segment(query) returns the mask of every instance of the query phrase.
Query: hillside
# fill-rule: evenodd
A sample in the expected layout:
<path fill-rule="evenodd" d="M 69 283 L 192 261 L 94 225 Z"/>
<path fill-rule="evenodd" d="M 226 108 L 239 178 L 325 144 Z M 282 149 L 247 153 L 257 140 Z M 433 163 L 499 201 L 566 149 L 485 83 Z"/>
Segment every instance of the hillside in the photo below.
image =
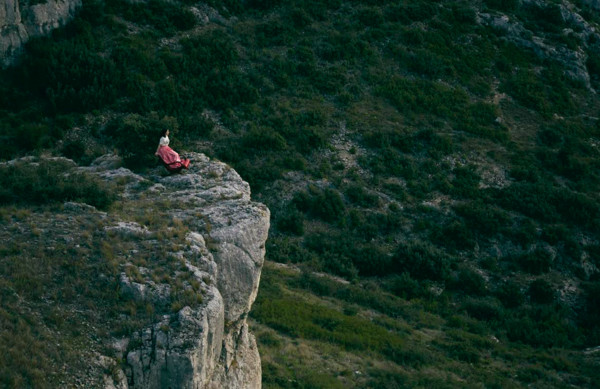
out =
<path fill-rule="evenodd" d="M 29 154 L 67 156 L 83 166 L 111 150 L 119 153 L 127 167 L 143 174 L 157 165 L 153 155 L 160 128 L 170 127 L 175 149 L 201 152 L 229 163 L 250 184 L 253 198 L 269 206 L 273 219 L 266 246 L 267 263 L 257 301 L 250 315 L 263 361 L 263 386 L 270 388 L 360 387 L 593 387 L 598 380 L 600 263 L 600 33 L 600 11 L 597 1 L 522 0 L 442 1 L 323 0 L 167 1 L 83 0 L 83 7 L 72 22 L 49 37 L 30 40 L 18 65 L 3 71 L 0 80 L 0 158 L 7 160 Z M 32 204 L 4 205 L 5 214 L 17 213 Z"/>

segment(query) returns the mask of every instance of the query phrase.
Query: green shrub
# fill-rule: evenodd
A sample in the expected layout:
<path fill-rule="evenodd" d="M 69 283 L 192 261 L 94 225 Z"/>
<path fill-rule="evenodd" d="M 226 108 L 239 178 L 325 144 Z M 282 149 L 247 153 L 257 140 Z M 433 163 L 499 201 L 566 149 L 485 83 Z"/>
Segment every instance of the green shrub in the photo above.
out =
<path fill-rule="evenodd" d="M 483 295 L 487 294 L 487 283 L 483 276 L 473 268 L 466 266 L 461 266 L 455 279 L 450 282 L 449 285 L 453 290 L 459 291 L 468 295 Z"/>
<path fill-rule="evenodd" d="M 68 40 L 54 41 L 49 38 L 36 38 L 27 43 L 27 54 L 19 71 L 24 83 L 35 92 L 44 97 L 54 111 L 59 112 L 83 112 L 93 109 L 100 108 L 115 101 L 119 94 L 120 71 L 112 60 L 95 52 L 86 43 L 74 39 Z"/>
<path fill-rule="evenodd" d="M 365 190 L 363 186 L 356 184 L 352 184 L 344 192 L 347 198 L 353 203 L 360 206 L 365 207 L 377 207 L 379 204 L 379 198 L 375 195 Z"/>
<path fill-rule="evenodd" d="M 386 19 L 392 22 L 400 22 L 406 24 L 427 20 L 435 16 L 438 12 L 438 7 L 428 2 L 410 2 L 408 3 L 393 3 L 388 6 L 385 13 Z"/>
<path fill-rule="evenodd" d="M 431 228 L 430 238 L 435 242 L 447 248 L 454 250 L 468 250 L 473 248 L 476 242 L 475 237 L 475 231 L 468 227 L 464 221 L 455 219 L 443 224 L 437 224 Z"/>
<path fill-rule="evenodd" d="M 527 3 L 522 8 L 522 12 L 528 28 L 534 30 L 540 29 L 544 31 L 558 33 L 565 27 L 565 21 L 563 18 L 560 6 L 557 4 L 547 4 Z"/>
<path fill-rule="evenodd" d="M 35 163 L 19 162 L 9 165 L 0 166 L 0 204 L 45 204 L 55 202 L 77 201 L 86 203 L 105 210 L 117 197 L 115 192 L 111 186 L 89 175 L 75 171 L 73 165 L 61 161 L 41 160 Z"/>
<path fill-rule="evenodd" d="M 283 150 L 287 148 L 286 140 L 278 133 L 269 127 L 260 127 L 252 126 L 248 132 L 242 137 L 242 147 L 251 148 L 259 150 L 275 150 L 273 151 Z"/>
<path fill-rule="evenodd" d="M 552 67 L 550 67 L 538 74 L 530 70 L 520 69 L 503 83 L 502 90 L 508 93 L 525 106 L 537 111 L 544 116 L 547 117 L 556 112 L 563 113 L 571 113 L 575 109 L 575 105 L 564 77 L 560 75 L 560 71 Z"/>
<path fill-rule="evenodd" d="M 488 7 L 502 11 L 511 11 L 515 9 L 516 9 L 519 4 L 519 0 L 485 0 L 484 2 Z"/>
<path fill-rule="evenodd" d="M 520 287 L 517 283 L 511 280 L 506 281 L 501 283 L 497 288 L 495 292 L 496 297 L 500 300 L 505 307 L 510 308 L 516 308 L 520 306 L 524 303 L 525 296 Z"/>
<path fill-rule="evenodd" d="M 413 80 L 396 76 L 393 76 L 381 82 L 377 90 L 378 94 L 388 99 L 400 112 L 415 114 L 431 114 L 445 118 L 459 119 L 467 104 L 468 100 L 467 94 L 462 90 L 458 88 L 452 88 L 439 82 L 421 80 L 417 79 Z"/>
<path fill-rule="evenodd" d="M 555 298 L 555 293 L 554 289 L 551 284 L 547 281 L 541 278 L 535 280 L 529 285 L 528 292 L 530 299 L 533 303 L 542 304 L 548 304 L 553 302 Z"/>
<path fill-rule="evenodd" d="M 508 140 L 509 138 L 507 129 L 495 121 L 500 116 L 495 105 L 479 102 L 469 105 L 462 119 L 458 122 L 457 127 L 458 130 L 477 135 L 489 139 L 503 142 Z"/>
<path fill-rule="evenodd" d="M 563 221 L 575 225 L 583 226 L 594 229 L 598 227 L 598 222 L 600 215 L 600 206 L 587 195 L 575 192 L 565 188 L 557 188 L 543 184 L 532 184 L 519 182 L 502 189 L 491 191 L 497 202 L 505 208 L 514 210 L 536 219 L 550 222 Z"/>
<path fill-rule="evenodd" d="M 405 155 L 390 147 L 387 147 L 368 158 L 364 157 L 359 159 L 359 162 L 369 168 L 375 175 L 398 175 L 410 179 L 417 177 L 417 167 L 412 157 Z"/>
<path fill-rule="evenodd" d="M 277 226 L 279 231 L 290 233 L 294 235 L 303 235 L 304 231 L 304 215 L 300 212 L 293 209 L 285 214 L 281 216 L 277 221 Z"/>
<path fill-rule="evenodd" d="M 479 299 L 469 298 L 462 304 L 467 313 L 472 317 L 478 320 L 489 321 L 497 320 L 503 317 L 504 313 L 503 307 L 501 305 L 496 299 L 492 298 L 481 298 Z"/>
<path fill-rule="evenodd" d="M 548 305 L 538 306 L 527 311 L 523 310 L 508 317 L 503 325 L 506 331 L 507 336 L 510 341 L 519 342 L 537 347 L 566 347 L 576 344 L 581 341 L 581 337 L 573 323 L 565 318 L 565 311 L 556 306 Z"/>
<path fill-rule="evenodd" d="M 282 263 L 303 263 L 317 260 L 316 255 L 301 245 L 301 242 L 297 240 L 298 239 L 285 236 L 272 236 L 267 240 L 266 247 L 266 258 L 269 260 Z"/>
<path fill-rule="evenodd" d="M 523 254 L 514 258 L 513 261 L 523 270 L 531 274 L 535 274 L 536 275 L 548 272 L 552 264 L 552 258 L 549 252 L 545 250 L 541 249 L 536 249 L 536 250 Z"/>
<path fill-rule="evenodd" d="M 330 222 L 335 222 L 341 220 L 345 213 L 346 207 L 338 191 L 337 190 L 330 188 L 321 189 L 310 185 L 308 191 L 298 192 L 294 195 L 292 202 L 299 210 L 307 212 L 323 220 Z"/>
<path fill-rule="evenodd" d="M 586 330 L 587 339 L 585 344 L 590 345 L 597 344 L 597 342 L 600 338 L 600 333 L 596 324 L 600 318 L 600 302 L 598 298 L 600 291 L 600 283 L 597 279 L 592 282 L 586 282 L 582 284 L 583 294 L 583 304 L 578 310 L 578 324 Z"/>
<path fill-rule="evenodd" d="M 384 280 L 384 284 L 389 291 L 395 295 L 404 299 L 410 299 L 420 297 L 428 297 L 430 293 L 427 288 L 418 281 L 412 278 L 409 273 L 403 273 L 399 275 L 393 275 Z"/>
<path fill-rule="evenodd" d="M 467 166 L 458 166 L 453 171 L 454 177 L 449 188 L 451 193 L 458 196 L 470 198 L 477 198 L 480 194 L 479 187 L 480 177 L 474 166 L 469 165 Z"/>
<path fill-rule="evenodd" d="M 539 238 L 538 227 L 534 221 L 528 218 L 524 218 L 518 221 L 511 226 L 507 226 L 501 231 L 505 236 L 513 242 L 516 243 L 522 247 L 527 247 L 527 245 L 533 244 L 537 242 Z"/>
<path fill-rule="evenodd" d="M 504 211 L 496 207 L 484 203 L 480 201 L 473 201 L 466 203 L 460 203 L 454 206 L 453 208 L 458 215 L 464 218 L 469 229 L 476 234 L 480 234 L 484 236 L 493 236 L 503 229 L 508 223 L 510 219 L 508 214 Z"/>
<path fill-rule="evenodd" d="M 412 242 L 403 243 L 398 246 L 392 258 L 394 271 L 398 274 L 407 273 L 412 277 L 419 280 L 427 279 L 429 280 L 440 281 L 448 279 L 450 272 L 451 259 L 447 254 L 428 243 L 419 241 L 410 241 Z"/>
<path fill-rule="evenodd" d="M 159 139 L 163 129 L 170 129 L 170 138 L 176 138 L 178 125 L 175 119 L 171 117 L 163 117 L 161 120 L 154 116 L 149 117 L 136 114 L 130 114 L 125 116 L 116 118 L 107 125 L 105 129 L 104 134 L 119 150 L 125 165 L 131 168 L 136 169 L 151 167 L 157 165 L 157 158 L 154 154 L 157 148 Z M 176 149 L 177 140 L 169 145 Z"/>

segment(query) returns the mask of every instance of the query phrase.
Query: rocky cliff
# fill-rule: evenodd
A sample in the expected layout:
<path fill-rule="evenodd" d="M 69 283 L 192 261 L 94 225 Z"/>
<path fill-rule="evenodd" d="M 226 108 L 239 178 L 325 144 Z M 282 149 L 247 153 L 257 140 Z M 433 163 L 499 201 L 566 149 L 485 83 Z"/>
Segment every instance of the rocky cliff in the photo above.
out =
<path fill-rule="evenodd" d="M 56 274 L 56 279 L 46 279 L 42 300 L 23 300 L 13 310 L 33 303 L 31 310 L 40 313 L 50 308 L 59 313 L 60 323 L 73 323 L 72 331 L 47 321 L 38 324 L 36 331 L 45 334 L 45 346 L 51 338 L 62 356 L 49 357 L 48 373 L 55 374 L 46 381 L 50 386 L 71 387 L 137 388 L 261 388 L 261 363 L 254 336 L 249 332 L 246 318 L 257 295 L 269 226 L 270 212 L 264 205 L 250 201 L 250 188 L 231 167 L 198 153 L 190 153 L 191 167 L 179 174 L 169 175 L 161 165 L 141 176 L 122 167 L 119 157 L 109 155 L 99 158 L 89 166 L 80 167 L 67 158 L 40 158 L 28 157 L 0 164 L 25 173 L 28 166 L 38 167 L 47 175 L 76 177 L 82 189 L 86 177 L 100 182 L 119 197 L 107 211 L 101 211 L 88 204 L 70 201 L 54 207 L 51 212 L 24 211 L 24 217 L 0 228 L 0 240 L 11 240 L 19 246 L 13 251 L 23 258 L 35 257 L 46 263 L 62 262 L 64 267 L 55 263 L 39 274 Z M 71 274 L 85 285 L 65 299 L 64 286 Z M 87 287 L 105 290 L 99 294 Z M 36 247 L 47 247 L 40 253 Z"/>
<path fill-rule="evenodd" d="M 176 311 L 163 314 L 156 323 L 134 334 L 132 338 L 124 340 L 129 345 L 123 351 L 124 369 L 106 380 L 106 387 L 154 388 L 259 388 L 261 384 L 261 364 L 254 337 L 249 333 L 246 317 L 257 294 L 269 225 L 269 210 L 263 205 L 250 201 L 250 188 L 233 169 L 222 163 L 210 161 L 205 155 L 191 153 L 192 167 L 182 174 L 167 176 L 154 176 L 150 181 L 123 168 L 110 168 L 112 159 L 100 159 L 87 170 L 109 180 L 125 180 L 131 183 L 123 197 L 131 199 L 153 199 L 149 204 L 165 204 L 161 217 L 179 221 L 186 231 L 185 243 L 176 253 L 168 253 L 185 264 L 187 285 L 200 285 L 202 303 L 195 307 L 185 306 Z M 124 272 L 120 278 L 121 292 L 159 307 L 170 301 L 173 285 L 159 283 L 143 276 L 135 281 Z M 108 229 L 127 235 L 135 235 L 140 239 L 155 240 L 142 225 L 118 223 Z M 145 269 L 139 269 L 141 274 L 147 273 Z"/>
<path fill-rule="evenodd" d="M 44 35 L 70 21 L 81 4 L 81 0 L 51 0 L 39 1 L 35 3 L 24 0 L 4 0 L 0 6 L 0 66 L 5 67 L 13 63 L 22 47 L 31 37 Z"/>

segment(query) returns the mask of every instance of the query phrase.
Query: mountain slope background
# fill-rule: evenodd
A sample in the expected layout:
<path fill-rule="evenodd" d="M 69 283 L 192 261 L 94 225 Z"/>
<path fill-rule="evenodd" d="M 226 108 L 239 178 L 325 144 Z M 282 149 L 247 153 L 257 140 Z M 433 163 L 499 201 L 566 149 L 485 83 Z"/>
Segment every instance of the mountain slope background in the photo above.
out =
<path fill-rule="evenodd" d="M 51 36 L 30 41 L 19 64 L 2 72 L 0 79 L 0 158 L 6 160 L 28 154 L 60 154 L 84 165 L 110 150 L 122 155 L 127 166 L 139 172 L 157 166 L 153 155 L 160 128 L 170 128 L 175 149 L 200 151 L 231 164 L 252 187 L 254 198 L 270 207 L 273 218 L 261 291 L 251 314 L 263 361 L 263 385 L 268 388 L 361 387 L 593 387 L 598 380 L 600 261 L 600 131 L 598 90 L 600 85 L 600 11 L 592 1 L 319 1 L 163 1 L 85 0 L 77 18 Z M 8 188 L 0 194 L 7 215 L 34 204 L 13 194 Z"/>

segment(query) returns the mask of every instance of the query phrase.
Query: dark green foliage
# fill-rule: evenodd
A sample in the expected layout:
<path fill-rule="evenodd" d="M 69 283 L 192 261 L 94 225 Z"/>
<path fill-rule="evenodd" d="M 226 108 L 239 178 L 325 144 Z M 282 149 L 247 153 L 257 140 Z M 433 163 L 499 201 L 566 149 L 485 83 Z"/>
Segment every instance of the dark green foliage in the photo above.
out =
<path fill-rule="evenodd" d="M 596 50 L 588 55 L 588 58 L 586 62 L 586 66 L 589 73 L 592 81 L 597 84 L 600 83 L 600 56 Z"/>
<path fill-rule="evenodd" d="M 529 286 L 528 290 L 528 294 L 530 299 L 533 303 L 542 304 L 548 304 L 554 302 L 555 294 L 554 287 L 549 283 L 545 280 L 540 278 L 533 281 Z"/>
<path fill-rule="evenodd" d="M 150 0 L 141 4 L 127 2 L 119 0 L 110 0 L 109 5 L 115 11 L 122 15 L 125 19 L 143 26 L 149 26 L 165 34 L 171 35 L 179 31 L 191 29 L 196 23 L 195 17 L 189 9 L 167 1 L 161 0 Z"/>
<path fill-rule="evenodd" d="M 393 269 L 399 274 L 406 272 L 412 277 L 419 280 L 427 279 L 428 280 L 441 281 L 447 279 L 450 274 L 451 258 L 442 251 L 427 243 L 417 241 L 415 242 L 409 242 L 399 245 L 394 254 L 392 259 L 393 263 Z"/>
<path fill-rule="evenodd" d="M 537 74 L 531 70 L 521 69 L 507 79 L 502 89 L 511 95 L 526 107 L 536 110 L 544 116 L 549 117 L 556 112 L 565 114 L 574 112 L 575 104 L 569 92 L 569 83 L 565 76 L 561 71 L 554 67 L 550 67 Z"/>
<path fill-rule="evenodd" d="M 600 318 L 600 299 L 598 299 L 600 291 L 600 283 L 597 279 L 595 282 L 587 282 L 582 285 L 582 288 L 584 292 L 583 296 L 583 303 L 579 313 L 579 324 L 589 332 L 587 334 L 588 338 L 588 344 L 595 344 L 600 338 L 600 332 L 596 324 Z"/>
<path fill-rule="evenodd" d="M 487 287 L 485 279 L 481 274 L 471 267 L 461 266 L 455 279 L 451 280 L 449 286 L 455 290 L 468 295 L 485 295 L 487 292 Z"/>
<path fill-rule="evenodd" d="M 508 223 L 510 219 L 506 212 L 492 205 L 486 204 L 480 201 L 475 201 L 468 203 L 460 203 L 453 207 L 456 213 L 464 218 L 469 229 L 484 236 L 493 236 L 503 229 Z"/>
<path fill-rule="evenodd" d="M 484 2 L 488 7 L 503 11 L 509 11 L 513 10 L 519 5 L 519 1 L 517 0 L 485 0 Z"/>
<path fill-rule="evenodd" d="M 83 163 L 90 162 L 86 153 L 85 146 L 82 142 L 78 141 L 70 141 L 63 144 L 62 154 L 66 157 L 72 159 L 78 163 Z"/>
<path fill-rule="evenodd" d="M 431 114 L 452 119 L 457 119 L 459 114 L 465 107 L 468 101 L 468 98 L 465 92 L 459 89 L 449 87 L 441 83 L 416 79 L 414 80 L 393 76 L 380 86 L 377 92 L 382 96 L 390 100 L 392 104 L 402 112 L 408 114 Z"/>
<path fill-rule="evenodd" d="M 473 198 L 479 197 L 479 189 L 478 187 L 480 178 L 474 166 L 467 165 L 469 166 L 462 166 L 456 167 L 453 171 L 454 177 L 449 188 L 448 188 L 452 194 L 462 197 Z"/>
<path fill-rule="evenodd" d="M 475 230 L 470 229 L 463 220 L 454 219 L 444 224 L 439 224 L 433 227 L 432 226 L 430 237 L 433 241 L 447 248 L 454 250 L 465 250 L 472 249 L 475 244 Z"/>
<path fill-rule="evenodd" d="M 592 228 L 598 228 L 598 222 L 600 214 L 600 206 L 587 195 L 569 190 L 565 188 L 556 188 L 548 185 L 521 183 L 515 183 L 510 186 L 494 193 L 499 204 L 505 208 L 514 210 L 539 220 L 551 222 L 560 220 L 571 224 L 584 226 Z"/>
<path fill-rule="evenodd" d="M 430 293 L 427 287 L 426 283 L 420 282 L 412 278 L 409 273 L 403 273 L 399 275 L 393 275 L 384 281 L 384 284 L 387 289 L 395 295 L 404 299 L 410 299 L 418 297 L 428 297 Z"/>
<path fill-rule="evenodd" d="M 393 22 L 401 22 L 405 24 L 409 24 L 415 22 L 424 21 L 435 16 L 438 11 L 437 7 L 429 2 L 409 2 L 407 3 L 403 3 L 391 4 L 386 10 L 386 19 Z"/>
<path fill-rule="evenodd" d="M 348 199 L 353 203 L 360 206 L 369 208 L 372 207 L 377 207 L 379 203 L 377 196 L 365 190 L 363 186 L 357 185 L 351 185 L 345 190 L 345 194 Z"/>
<path fill-rule="evenodd" d="M 338 191 L 332 188 L 321 189 L 314 186 L 310 186 L 307 191 L 297 192 L 292 202 L 298 209 L 329 222 L 335 222 L 341 220 L 345 212 L 346 207 Z"/>
<path fill-rule="evenodd" d="M 60 161 L 42 160 L 36 163 L 18 162 L 11 165 L 0 166 L 0 204 L 42 204 L 71 201 L 87 203 L 101 209 L 106 209 L 116 198 L 116 193 L 110 186 L 91 176 L 75 171 L 73 165 Z"/>
<path fill-rule="evenodd" d="M 361 158 L 361 163 L 369 167 L 374 174 L 393 175 L 404 177 L 408 179 L 416 178 L 417 174 L 417 168 L 413 160 L 410 156 L 405 155 L 390 147 L 387 147 L 371 157 L 367 160 Z"/>
<path fill-rule="evenodd" d="M 512 259 L 517 266 L 528 273 L 538 275 L 549 271 L 553 261 L 550 253 L 542 249 L 538 249 L 533 251 L 517 256 Z"/>
<path fill-rule="evenodd" d="M 527 28 L 534 30 L 542 30 L 548 32 L 559 33 L 565 25 L 565 22 L 561 12 L 560 5 L 551 3 L 547 4 L 527 3 L 522 8 L 523 16 L 527 21 Z"/>
<path fill-rule="evenodd" d="M 301 245 L 301 242 L 294 238 L 278 236 L 272 236 L 267 240 L 266 249 L 266 258 L 273 261 L 287 263 L 289 262 L 294 263 L 300 263 L 313 261 L 317 260 L 316 255 Z"/>
<path fill-rule="evenodd" d="M 242 147 L 260 150 L 280 151 L 287 148 L 286 140 L 278 133 L 273 129 L 269 127 L 257 127 L 253 126 L 244 136 L 242 139 Z"/>
<path fill-rule="evenodd" d="M 304 232 L 304 214 L 296 210 L 292 210 L 280 217 L 277 221 L 277 226 L 278 230 L 284 232 L 289 233 L 295 235 L 302 235 Z"/>
<path fill-rule="evenodd" d="M 101 107 L 114 101 L 119 93 L 118 81 L 120 77 L 119 70 L 113 61 L 101 56 L 90 48 L 83 39 L 55 41 L 45 38 L 39 38 L 30 41 L 27 46 L 27 56 L 20 70 L 23 79 L 32 90 L 44 96 L 47 100 L 52 110 L 60 112 L 82 112 Z"/>
<path fill-rule="evenodd" d="M 561 307 L 554 305 L 545 305 L 543 306 L 537 306 L 528 310 L 523 310 L 508 317 L 503 325 L 506 331 L 506 335 L 510 341 L 519 342 L 537 347 L 564 347 L 578 344 L 581 340 L 573 323 L 566 318 L 566 312 Z"/>
<path fill-rule="evenodd" d="M 486 103 L 476 103 L 468 106 L 467 110 L 463 118 L 458 122 L 457 129 L 469 133 L 493 140 L 500 141 L 504 141 L 508 140 L 508 134 L 507 129 L 495 122 L 497 117 L 499 117 L 497 109 L 494 105 Z"/>
<path fill-rule="evenodd" d="M 495 294 L 505 307 L 510 308 L 516 308 L 523 304 L 525 300 L 525 296 L 520 287 L 517 283 L 511 280 L 509 280 L 500 284 L 495 292 Z"/>
<path fill-rule="evenodd" d="M 177 123 L 173 118 L 165 117 L 161 119 L 154 117 L 150 118 L 135 114 L 120 117 L 112 121 L 105 129 L 104 135 L 110 138 L 113 144 L 118 148 L 126 166 L 136 169 L 156 165 L 158 160 L 154 154 L 157 148 L 162 131 L 166 129 L 170 129 L 170 138 L 176 138 L 177 128 Z M 172 143 L 170 147 L 177 148 Z"/>

